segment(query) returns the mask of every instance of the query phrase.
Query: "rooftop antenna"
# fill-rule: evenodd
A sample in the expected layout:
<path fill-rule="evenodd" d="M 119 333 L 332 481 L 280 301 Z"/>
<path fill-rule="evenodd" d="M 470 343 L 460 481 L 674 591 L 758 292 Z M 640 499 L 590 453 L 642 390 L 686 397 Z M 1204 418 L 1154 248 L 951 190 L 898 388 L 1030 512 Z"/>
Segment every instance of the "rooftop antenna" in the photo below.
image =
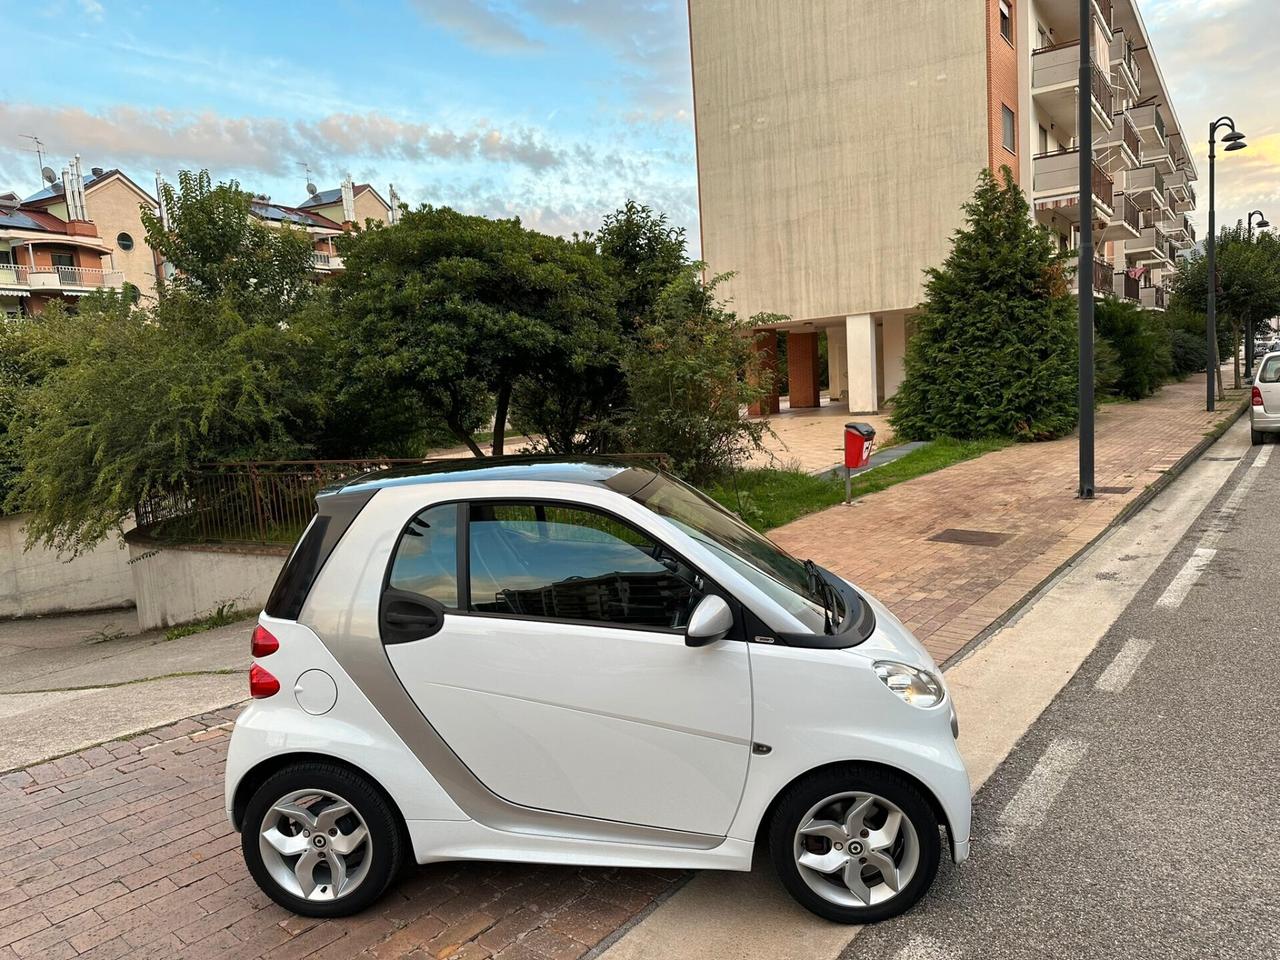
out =
<path fill-rule="evenodd" d="M 20 135 L 21 138 L 32 140 L 34 147 L 34 152 L 36 152 L 43 182 L 50 184 L 54 183 L 57 178 L 53 170 L 45 164 L 44 144 L 37 135 Z"/>
<path fill-rule="evenodd" d="M 295 161 L 296 164 L 304 167 L 304 172 L 306 183 L 306 190 L 309 196 L 315 196 L 318 191 L 316 184 L 312 181 L 309 163 L 302 161 Z"/>

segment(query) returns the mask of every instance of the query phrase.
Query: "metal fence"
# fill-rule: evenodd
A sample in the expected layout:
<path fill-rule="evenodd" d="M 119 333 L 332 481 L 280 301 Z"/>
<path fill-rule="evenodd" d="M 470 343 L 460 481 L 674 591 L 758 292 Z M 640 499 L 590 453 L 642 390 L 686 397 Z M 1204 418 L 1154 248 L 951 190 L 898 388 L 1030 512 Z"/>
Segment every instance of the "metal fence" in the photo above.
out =
<path fill-rule="evenodd" d="M 422 460 L 375 460 L 238 462 L 206 465 L 170 488 L 154 491 L 138 502 L 135 511 L 136 526 L 155 539 L 194 542 L 293 544 L 315 512 L 315 496 L 323 487 L 374 471 L 419 464 Z"/>

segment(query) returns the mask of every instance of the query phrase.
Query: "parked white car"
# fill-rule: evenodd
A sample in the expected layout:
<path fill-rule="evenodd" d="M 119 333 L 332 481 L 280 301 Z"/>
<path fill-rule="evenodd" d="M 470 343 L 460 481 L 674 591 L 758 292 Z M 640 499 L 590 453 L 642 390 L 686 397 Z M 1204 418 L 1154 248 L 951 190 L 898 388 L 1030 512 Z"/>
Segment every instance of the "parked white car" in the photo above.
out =
<path fill-rule="evenodd" d="M 1251 392 L 1250 419 L 1252 443 L 1256 445 L 1264 442 L 1266 434 L 1280 433 L 1280 350 L 1266 354 L 1260 362 Z"/>
<path fill-rule="evenodd" d="M 795 559 L 692 488 L 655 469 L 617 461 L 507 458 L 376 473 L 321 494 L 316 515 L 281 574 L 253 636 L 252 701 L 235 725 L 226 766 L 226 806 L 252 875 L 271 898 L 301 915 L 334 916 L 356 912 L 380 897 L 403 863 L 471 859 L 636 867 L 749 869 L 757 842 L 767 843 L 782 882 L 795 898 L 820 916 L 851 924 L 885 919 L 912 906 L 931 884 L 947 839 L 953 861 L 964 861 L 969 848 L 970 784 L 955 742 L 957 723 L 945 683 L 928 653 L 886 608 L 821 567 Z"/>

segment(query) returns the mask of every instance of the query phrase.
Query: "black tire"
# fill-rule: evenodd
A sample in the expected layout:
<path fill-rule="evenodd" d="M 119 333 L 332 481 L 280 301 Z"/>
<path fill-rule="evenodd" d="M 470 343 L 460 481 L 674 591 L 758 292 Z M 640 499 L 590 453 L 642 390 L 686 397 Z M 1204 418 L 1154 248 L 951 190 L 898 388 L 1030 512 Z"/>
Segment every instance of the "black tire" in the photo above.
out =
<path fill-rule="evenodd" d="M 392 881 L 399 876 L 407 858 L 408 843 L 401 817 L 380 789 L 359 773 L 339 764 L 320 761 L 300 761 L 283 768 L 268 778 L 254 793 L 247 804 L 241 828 L 242 851 L 249 871 L 261 889 L 278 904 L 299 915 L 323 918 L 346 916 L 360 912 L 380 898 Z M 271 808 L 284 797 L 301 790 L 331 793 L 351 805 L 367 827 L 366 856 L 370 857 L 364 877 L 350 893 L 332 900 L 309 900 L 286 889 L 273 877 L 264 860 L 260 844 L 261 826 Z"/>
<path fill-rule="evenodd" d="M 838 923 L 861 924 L 878 922 L 903 913 L 917 903 L 932 884 L 942 855 L 942 842 L 937 818 L 931 805 L 911 781 L 891 771 L 851 764 L 820 771 L 803 778 L 788 788 L 778 801 L 769 825 L 769 846 L 775 869 L 788 892 L 804 907 L 819 916 Z M 796 861 L 795 838 L 801 820 L 814 806 L 826 798 L 849 792 L 874 794 L 897 806 L 914 829 L 919 846 L 919 859 L 912 878 L 890 899 L 867 906 L 841 905 L 821 896 L 807 884 Z"/>
<path fill-rule="evenodd" d="M 1265 435 L 1260 431 L 1251 428 L 1251 441 L 1252 445 L 1262 445 L 1265 441 Z"/>

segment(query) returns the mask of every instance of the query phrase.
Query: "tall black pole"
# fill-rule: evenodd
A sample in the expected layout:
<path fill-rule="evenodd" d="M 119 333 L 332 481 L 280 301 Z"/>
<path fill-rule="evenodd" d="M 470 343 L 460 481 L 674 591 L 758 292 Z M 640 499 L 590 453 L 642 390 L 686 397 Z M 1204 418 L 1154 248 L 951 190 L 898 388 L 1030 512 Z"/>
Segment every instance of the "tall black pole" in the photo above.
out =
<path fill-rule="evenodd" d="M 1211 412 L 1215 410 L 1217 363 L 1216 313 L 1216 277 L 1215 254 L 1216 232 L 1215 195 L 1215 136 L 1218 123 L 1211 123 L 1209 131 L 1209 188 L 1208 233 L 1206 241 L 1207 278 L 1206 347 L 1207 366 L 1206 377 L 1206 410 Z"/>
<path fill-rule="evenodd" d="M 1094 412 L 1094 320 L 1093 275 L 1094 270 L 1092 173 L 1093 161 L 1092 136 L 1092 72 L 1091 45 L 1093 0 L 1080 0 L 1080 51 L 1078 109 L 1080 239 L 1078 275 L 1079 399 L 1079 480 L 1078 497 L 1091 500 L 1094 496 Z"/>

